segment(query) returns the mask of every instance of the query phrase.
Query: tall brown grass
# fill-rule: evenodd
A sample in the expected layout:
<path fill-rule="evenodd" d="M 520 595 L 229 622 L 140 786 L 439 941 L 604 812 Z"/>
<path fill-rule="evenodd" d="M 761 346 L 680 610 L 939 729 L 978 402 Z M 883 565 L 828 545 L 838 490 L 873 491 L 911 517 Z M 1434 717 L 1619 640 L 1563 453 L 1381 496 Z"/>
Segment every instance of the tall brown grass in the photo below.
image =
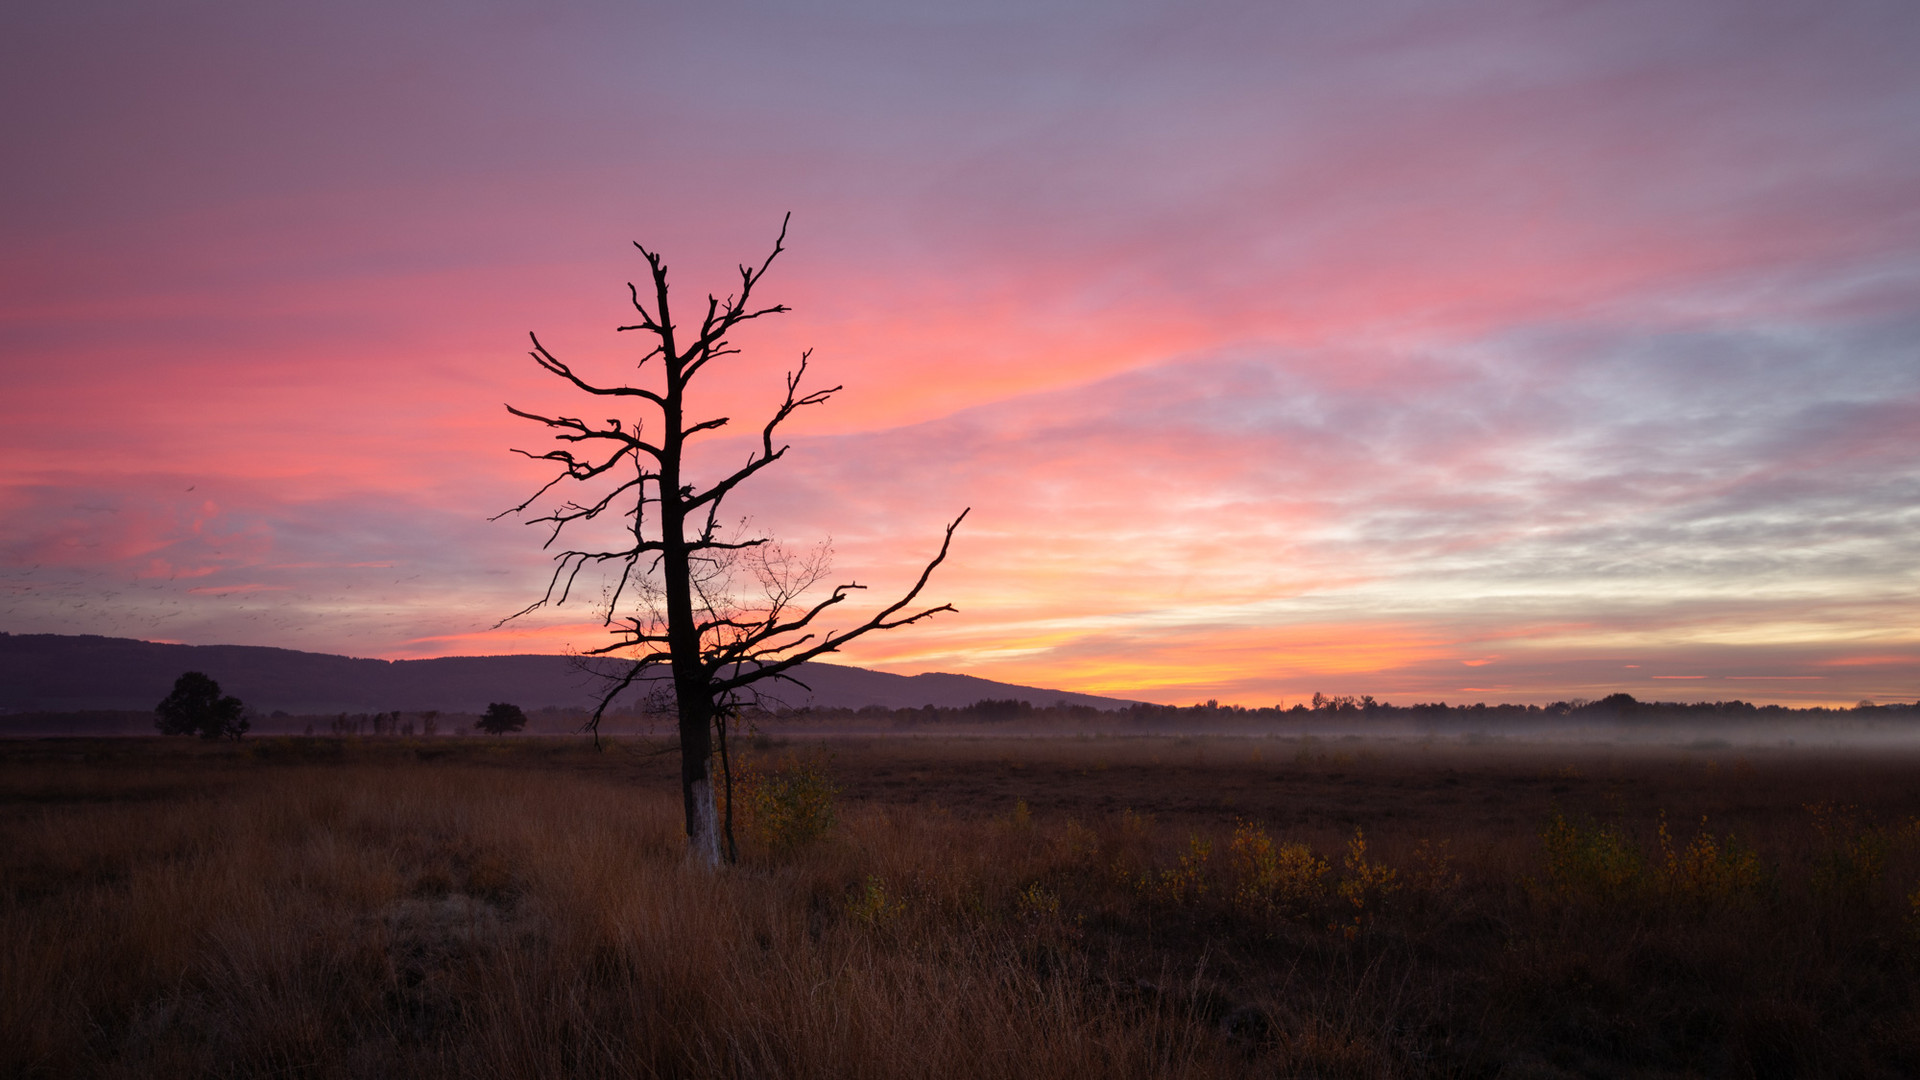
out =
<path fill-rule="evenodd" d="M 946 822 L 851 814 L 839 842 L 778 863 L 762 861 L 712 876 L 684 866 L 675 798 L 589 778 L 480 768 L 357 765 L 290 767 L 216 793 L 38 808 L 10 822 L 0 932 L 0 1071 L 10 1075 L 262 1075 L 310 1071 L 345 1076 L 988 1076 L 1207 1075 L 1219 1052 L 1178 1016 L 1125 999 L 1078 971 L 1036 972 L 995 890 L 1013 890 L 1019 876 Z M 875 918 L 856 918 L 860 886 L 879 881 L 911 898 Z"/>
<path fill-rule="evenodd" d="M 843 799 L 824 836 L 742 827 L 742 864 L 713 875 L 685 866 L 676 793 L 623 775 L 619 756 L 572 756 L 535 743 L 358 746 L 322 741 L 160 753 L 145 766 L 124 750 L 113 762 L 13 757 L 0 771 L 0 1076 L 882 1076 L 1570 1075 L 1634 1071 L 1710 1075 L 1868 1075 L 1920 1071 L 1920 927 L 1913 914 L 1920 870 L 1913 823 L 1845 805 L 1792 806 L 1794 829 L 1731 838 L 1716 825 L 1676 829 L 1650 805 L 1602 822 L 1563 812 L 1447 835 L 1431 815 L 1292 827 L 1231 814 L 1169 822 L 1145 813 L 956 812 L 932 806 Z M 771 754 L 751 764 L 764 802 L 783 768 Z"/>

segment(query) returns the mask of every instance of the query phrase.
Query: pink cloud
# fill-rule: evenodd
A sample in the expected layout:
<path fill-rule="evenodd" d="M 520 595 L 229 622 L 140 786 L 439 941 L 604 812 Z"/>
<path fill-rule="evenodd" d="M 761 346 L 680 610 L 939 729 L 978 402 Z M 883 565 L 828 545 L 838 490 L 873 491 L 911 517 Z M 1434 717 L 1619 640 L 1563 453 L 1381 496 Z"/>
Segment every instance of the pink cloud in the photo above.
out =
<path fill-rule="evenodd" d="M 265 592 L 287 591 L 288 586 L 277 586 L 253 583 L 227 585 L 195 587 L 186 590 L 188 594 L 218 596 Z"/>
<path fill-rule="evenodd" d="M 983 13 L 951 26 L 925 13 L 767 12 L 716 35 L 713 12 L 481 14 L 458 24 L 351 3 L 285 11 L 233 6 L 207 24 L 155 10 L 86 31 L 53 9 L 12 18 L 1 76 L 29 168 L 0 177 L 0 342 L 9 361 L 0 410 L 0 615 L 11 627 L 258 640 L 384 656 L 562 647 L 593 634 L 576 610 L 495 632 L 544 580 L 532 530 L 482 521 L 539 484 L 540 469 L 503 452 L 538 439 L 500 407 L 580 408 L 521 355 L 528 329 L 585 368 L 617 376 L 632 363 L 622 283 L 639 269 L 629 238 L 666 250 L 687 305 L 764 250 L 782 211 L 796 209 L 794 241 L 768 286 L 796 311 L 750 335 L 696 404 L 747 424 L 807 346 L 837 401 L 797 420 L 791 461 L 738 509 L 796 542 L 832 534 L 841 565 L 880 594 L 911 579 L 947 519 L 975 507 L 935 588 L 962 613 L 857 654 L 902 669 L 933 663 L 1078 689 L 1199 696 L 1294 693 L 1311 678 L 1418 693 L 1456 692 L 1460 665 L 1518 693 L 1547 693 L 1646 670 L 1701 670 L 1701 686 L 1832 672 L 1846 694 L 1912 692 L 1911 542 L 1920 394 L 1913 372 L 1920 177 L 1912 15 L 1889 8 L 1807 20 L 1773 7 L 1416 8 Z M 1777 666 L 1693 664 L 1691 650 L 1725 647 Z M 507 88 L 496 75 L 532 59 L 547 77 Z M 697 463 L 720 468 L 740 447 L 720 439 Z"/>

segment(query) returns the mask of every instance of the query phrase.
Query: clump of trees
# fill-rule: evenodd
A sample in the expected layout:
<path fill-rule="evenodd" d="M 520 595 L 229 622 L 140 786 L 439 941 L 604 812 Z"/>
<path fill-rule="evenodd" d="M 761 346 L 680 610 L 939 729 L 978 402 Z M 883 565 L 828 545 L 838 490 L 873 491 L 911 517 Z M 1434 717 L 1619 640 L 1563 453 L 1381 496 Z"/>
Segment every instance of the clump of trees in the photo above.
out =
<path fill-rule="evenodd" d="M 522 730 L 526 725 L 527 719 L 522 709 L 515 704 L 495 702 L 489 704 L 485 712 L 476 723 L 477 728 L 488 734 L 502 735 Z"/>
<path fill-rule="evenodd" d="M 223 695 L 217 682 L 202 672 L 185 672 L 177 679 L 171 692 L 155 708 L 157 729 L 164 735 L 196 735 L 209 740 L 228 738 L 237 740 L 252 727 L 245 715 L 245 705 L 236 697 Z"/>

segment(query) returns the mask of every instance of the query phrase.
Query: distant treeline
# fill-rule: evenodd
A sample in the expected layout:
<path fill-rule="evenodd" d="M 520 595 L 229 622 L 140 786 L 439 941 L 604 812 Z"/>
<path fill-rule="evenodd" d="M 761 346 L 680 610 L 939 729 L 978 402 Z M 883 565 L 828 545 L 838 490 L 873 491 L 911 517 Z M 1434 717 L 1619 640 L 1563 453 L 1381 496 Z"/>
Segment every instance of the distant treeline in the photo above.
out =
<path fill-rule="evenodd" d="M 345 737 L 462 735 L 472 733 L 478 714 L 435 710 L 310 714 L 297 715 L 282 711 L 262 713 L 249 709 L 250 737 L 296 735 Z M 153 710 L 87 710 L 83 711 L 31 711 L 0 715 L 0 737 L 89 736 L 141 736 L 157 734 Z M 558 734 L 577 730 L 586 715 L 584 711 L 550 708 L 528 711 L 531 733 Z"/>
<path fill-rule="evenodd" d="M 1532 726 L 1555 723 L 1782 722 L 1920 720 L 1920 703 L 1883 705 L 1866 702 L 1847 708 L 1759 705 L 1739 700 L 1692 703 L 1641 701 L 1623 692 L 1595 700 L 1576 698 L 1544 705 L 1426 702 L 1402 706 L 1364 696 L 1314 696 L 1310 705 L 1251 707 L 1208 702 L 1190 707 L 1139 703 L 1112 712 L 1064 704 L 1037 706 L 1021 699 L 984 700 L 959 708 L 921 708 L 801 709 L 755 714 L 756 719 L 779 721 L 849 721 L 905 727 L 986 724 L 1023 724 L 1039 726 L 1192 727 L 1324 724 L 1328 723 L 1401 722 L 1439 726 Z"/>
<path fill-rule="evenodd" d="M 1876 723 L 1920 722 L 1920 703 L 1864 703 L 1844 708 L 1759 705 L 1739 700 L 1691 703 L 1640 701 L 1623 692 L 1596 700 L 1572 699 L 1544 705 L 1426 702 L 1402 706 L 1364 696 L 1314 696 L 1311 703 L 1253 708 L 1210 701 L 1192 707 L 1137 703 L 1115 711 L 1062 702 L 1043 706 L 1019 699 L 983 699 L 962 707 L 744 709 L 740 718 L 748 727 L 852 726 L 867 730 L 1015 726 L 1044 730 L 1128 730 L 1153 731 L 1250 729 L 1399 728 L 1483 730 L 1573 727 L 1590 724 L 1657 725 Z M 292 715 L 283 711 L 262 714 L 249 710 L 253 734 L 353 737 L 464 735 L 474 733 L 477 714 L 440 711 L 402 711 Z M 133 710 L 99 710 L 83 712 L 34 712 L 0 715 L 0 736 L 93 735 L 153 735 L 153 713 Z M 556 735 L 583 731 L 589 715 L 586 710 L 551 707 L 527 710 L 527 734 Z M 675 723 L 670 715 L 623 709 L 603 722 L 602 734 L 671 734 Z"/>

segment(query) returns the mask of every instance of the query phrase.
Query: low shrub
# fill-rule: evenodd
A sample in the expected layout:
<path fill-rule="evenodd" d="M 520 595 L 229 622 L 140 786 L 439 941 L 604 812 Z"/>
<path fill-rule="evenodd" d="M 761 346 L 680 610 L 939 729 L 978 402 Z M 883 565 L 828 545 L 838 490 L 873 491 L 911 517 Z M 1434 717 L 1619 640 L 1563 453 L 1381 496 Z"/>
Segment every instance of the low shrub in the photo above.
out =
<path fill-rule="evenodd" d="M 1326 861 L 1316 856 L 1306 844 L 1298 842 L 1277 843 L 1259 826 L 1243 821 L 1238 824 L 1227 848 L 1233 906 L 1245 914 L 1277 912 L 1292 918 L 1304 917 L 1325 893 L 1324 879 L 1330 868 Z"/>
<path fill-rule="evenodd" d="M 1757 854 L 1730 834 L 1721 840 L 1708 831 L 1706 817 L 1702 815 L 1700 829 L 1684 849 L 1676 849 L 1664 812 L 1660 816 L 1657 832 L 1662 864 L 1661 885 L 1664 892 L 1672 897 L 1698 902 L 1722 900 L 1759 893 L 1766 883 L 1768 875 Z"/>
<path fill-rule="evenodd" d="M 1555 806 L 1541 835 L 1545 858 L 1544 891 L 1559 900 L 1602 901 L 1622 897 L 1641 885 L 1645 860 L 1629 838 L 1615 826 L 1570 820 Z"/>
<path fill-rule="evenodd" d="M 1814 828 L 1822 843 L 1813 871 L 1812 882 L 1819 891 L 1853 902 L 1863 902 L 1871 898 L 1884 878 L 1888 859 L 1894 846 L 1893 833 L 1868 821 L 1857 807 L 1827 802 L 1807 804 Z"/>
<path fill-rule="evenodd" d="M 836 824 L 835 799 L 839 790 L 832 781 L 823 759 L 817 756 L 789 756 L 765 771 L 751 762 L 736 766 L 733 784 L 737 829 L 773 853 L 788 852 L 828 836 Z"/>

